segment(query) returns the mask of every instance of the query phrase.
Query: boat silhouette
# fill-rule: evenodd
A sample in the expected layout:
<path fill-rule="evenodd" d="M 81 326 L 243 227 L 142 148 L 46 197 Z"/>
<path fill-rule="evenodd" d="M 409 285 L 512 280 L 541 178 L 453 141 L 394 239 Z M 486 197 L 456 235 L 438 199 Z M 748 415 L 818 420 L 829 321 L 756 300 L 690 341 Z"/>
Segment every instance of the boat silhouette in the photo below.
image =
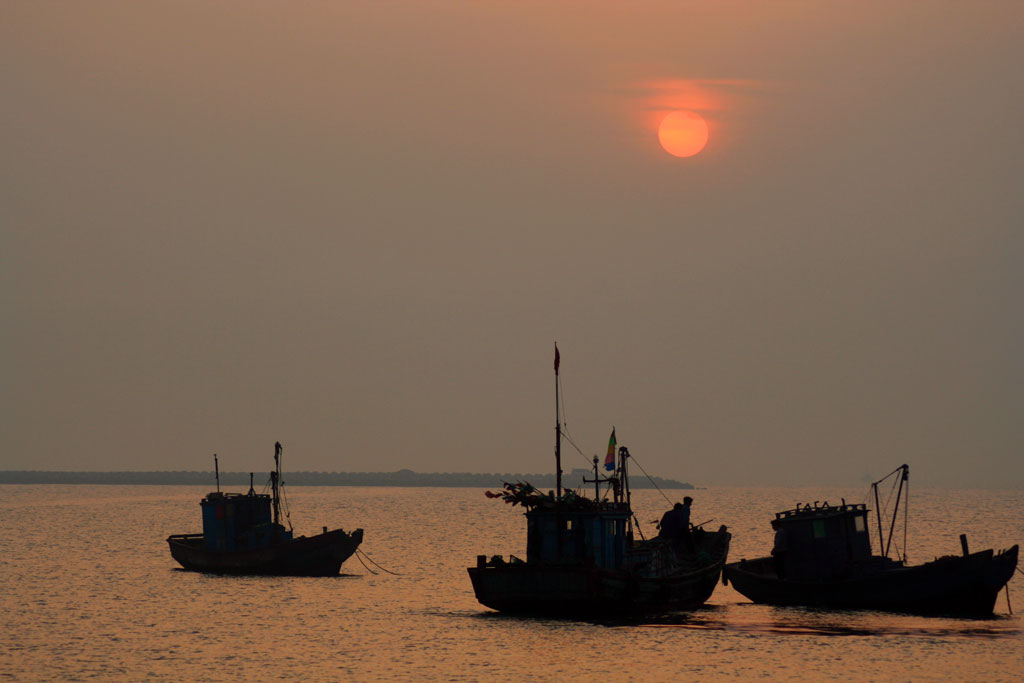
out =
<path fill-rule="evenodd" d="M 174 534 L 167 538 L 172 557 L 186 570 L 221 574 L 307 576 L 333 576 L 339 574 L 341 566 L 356 550 L 363 538 L 363 529 L 348 532 L 338 529 L 329 531 L 324 527 L 323 533 L 308 537 L 294 537 L 291 527 L 285 528 L 281 523 L 283 481 L 281 474 L 282 444 L 275 443 L 275 469 L 269 476 L 271 494 L 256 494 L 250 481 L 249 493 L 227 493 L 219 491 L 219 471 L 217 467 L 218 490 L 201 499 L 203 534 Z"/>
<path fill-rule="evenodd" d="M 614 431 L 606 465 L 615 467 L 612 475 L 602 479 L 598 473 L 598 458 L 594 456 L 594 477 L 595 495 L 592 499 L 561 488 L 561 449 L 562 431 L 558 405 L 559 354 L 556 346 L 556 491 L 544 494 L 525 482 L 506 483 L 504 493 L 488 495 L 525 508 L 527 525 L 527 558 L 478 555 L 476 566 L 467 569 L 479 603 L 505 613 L 540 614 L 564 617 L 604 616 L 684 610 L 702 606 L 714 591 L 727 556 L 731 537 L 725 526 L 707 532 L 700 528 L 682 530 L 679 538 L 636 539 L 640 531 L 631 507 L 628 470 L 631 455 L 625 446 L 614 449 Z M 600 484 L 607 484 L 612 498 L 601 499 Z"/>
<path fill-rule="evenodd" d="M 990 549 L 971 553 L 965 535 L 961 535 L 962 555 L 941 557 L 920 565 L 908 565 L 904 559 L 889 558 L 900 499 L 909 478 L 909 467 L 904 465 L 872 485 L 876 502 L 880 555 L 873 554 L 869 537 L 867 504 L 805 504 L 776 514 L 771 524 L 777 533 L 772 555 L 727 564 L 722 581 L 730 583 L 738 592 L 757 603 L 844 609 L 870 609 L 910 613 L 984 617 L 992 615 L 996 598 L 1013 574 L 1018 563 L 1018 545 L 999 552 Z M 878 504 L 878 484 L 895 475 L 899 475 L 899 486 L 887 540 L 883 540 L 882 516 Z"/>

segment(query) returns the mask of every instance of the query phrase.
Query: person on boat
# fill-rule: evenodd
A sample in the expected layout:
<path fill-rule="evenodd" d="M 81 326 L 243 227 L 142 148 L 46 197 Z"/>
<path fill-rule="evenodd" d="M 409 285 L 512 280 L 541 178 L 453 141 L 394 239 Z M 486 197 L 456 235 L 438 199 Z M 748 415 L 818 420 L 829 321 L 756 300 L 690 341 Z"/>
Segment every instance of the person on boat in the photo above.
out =
<path fill-rule="evenodd" d="M 691 531 L 690 518 L 691 507 L 693 500 L 691 496 L 685 496 L 678 512 L 679 536 L 679 544 L 688 551 L 693 552 L 695 549 L 694 539 Z"/>
<path fill-rule="evenodd" d="M 685 532 L 688 532 L 690 528 L 690 516 L 691 506 L 693 501 L 692 497 L 684 496 L 683 503 L 680 507 L 679 516 L 679 521 L 680 529 Z"/>
<path fill-rule="evenodd" d="M 681 503 L 676 503 L 673 508 L 664 514 L 659 524 L 660 531 L 658 537 L 671 540 L 677 549 L 684 548 L 693 551 L 693 539 L 690 532 L 690 512 L 693 499 L 687 495 Z"/>
<path fill-rule="evenodd" d="M 682 513 L 683 505 L 680 503 L 676 503 L 673 508 L 664 513 L 659 523 L 659 532 L 658 537 L 675 541 L 678 539 L 681 526 Z"/>

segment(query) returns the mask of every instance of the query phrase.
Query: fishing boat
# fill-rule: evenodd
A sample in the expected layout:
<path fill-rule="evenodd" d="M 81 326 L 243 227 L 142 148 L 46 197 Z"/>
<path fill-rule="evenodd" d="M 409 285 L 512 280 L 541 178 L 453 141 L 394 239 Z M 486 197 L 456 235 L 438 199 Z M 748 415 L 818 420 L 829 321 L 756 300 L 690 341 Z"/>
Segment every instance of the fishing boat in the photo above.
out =
<path fill-rule="evenodd" d="M 215 459 L 217 491 L 209 493 L 201 502 L 203 525 L 203 534 L 173 534 L 167 538 L 172 557 L 186 570 L 221 574 L 295 576 L 333 576 L 339 574 L 341 565 L 356 551 L 363 538 L 363 529 L 347 532 L 342 529 L 328 531 L 309 537 L 294 537 L 289 514 L 284 515 L 289 520 L 288 529 L 281 524 L 282 506 L 286 509 L 281 472 L 282 444 L 275 443 L 275 469 L 269 476 L 270 493 L 256 493 L 252 486 L 252 474 L 248 494 L 220 492 L 218 467 Z"/>
<path fill-rule="evenodd" d="M 722 579 L 753 602 L 775 605 L 794 605 L 841 609 L 869 609 L 910 613 L 984 617 L 992 614 L 997 597 L 1017 569 L 1018 545 L 996 552 L 992 549 L 970 553 L 966 535 L 960 535 L 962 555 L 941 557 L 917 566 L 908 564 L 905 557 L 889 558 L 900 501 L 909 482 L 909 466 L 904 465 L 872 485 L 876 506 L 880 554 L 873 554 L 868 528 L 868 507 L 862 503 L 847 504 L 809 503 L 776 514 L 771 523 L 776 537 L 771 555 L 727 564 Z M 883 524 L 877 485 L 896 475 L 899 483 L 887 538 L 883 540 Z M 904 505 L 904 532 L 907 525 Z"/>
<path fill-rule="evenodd" d="M 555 366 L 556 388 L 556 490 L 545 494 L 524 482 L 506 483 L 502 493 L 487 492 L 489 496 L 526 509 L 527 535 L 526 558 L 480 555 L 468 572 L 479 603 L 505 613 L 538 614 L 562 617 L 627 615 L 641 613 L 661 613 L 695 608 L 704 604 L 715 589 L 727 556 L 731 536 L 724 525 L 715 531 L 705 531 L 698 525 L 678 537 L 644 539 L 631 507 L 628 471 L 631 456 L 627 447 L 618 447 L 613 433 L 605 463 L 609 476 L 599 477 L 598 458 L 594 456 L 594 479 L 583 482 L 595 484 L 593 499 L 562 488 L 561 452 L 562 430 L 559 408 L 559 354 L 556 346 Z"/>

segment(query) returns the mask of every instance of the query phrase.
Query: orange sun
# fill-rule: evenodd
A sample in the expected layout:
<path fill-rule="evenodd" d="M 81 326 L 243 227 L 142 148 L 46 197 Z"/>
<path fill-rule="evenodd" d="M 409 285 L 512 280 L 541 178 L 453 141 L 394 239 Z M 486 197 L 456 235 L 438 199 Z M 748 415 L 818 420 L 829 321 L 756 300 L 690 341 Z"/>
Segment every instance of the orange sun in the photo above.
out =
<path fill-rule="evenodd" d="M 691 111 L 674 111 L 666 115 L 659 126 L 658 133 L 659 140 L 663 148 L 669 153 L 677 157 L 692 157 L 703 150 L 708 140 L 708 127 L 706 121 L 699 115 Z"/>

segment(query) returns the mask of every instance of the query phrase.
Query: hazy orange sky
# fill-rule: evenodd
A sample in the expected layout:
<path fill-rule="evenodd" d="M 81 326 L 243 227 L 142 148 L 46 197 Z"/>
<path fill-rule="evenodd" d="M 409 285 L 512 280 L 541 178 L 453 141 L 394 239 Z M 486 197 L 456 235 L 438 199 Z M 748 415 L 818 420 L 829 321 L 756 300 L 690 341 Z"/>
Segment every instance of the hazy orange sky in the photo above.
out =
<path fill-rule="evenodd" d="M 536 472 L 553 470 L 553 341 L 560 347 L 569 432 L 588 456 L 603 452 L 611 426 L 648 472 L 699 484 L 851 484 L 882 476 L 906 461 L 920 485 L 1024 487 L 1024 132 L 1024 5 L 1020 2 L 556 2 L 44 2 L 5 2 L 0 14 L 0 321 L 3 359 L 0 469 L 117 470 L 212 470 L 212 452 L 226 470 L 269 470 L 275 440 L 284 443 L 290 469 Z M 657 119 L 677 106 L 700 112 L 710 123 L 709 145 L 695 158 L 673 158 L 658 146 Z M 565 469 L 588 464 L 569 447 Z"/>

